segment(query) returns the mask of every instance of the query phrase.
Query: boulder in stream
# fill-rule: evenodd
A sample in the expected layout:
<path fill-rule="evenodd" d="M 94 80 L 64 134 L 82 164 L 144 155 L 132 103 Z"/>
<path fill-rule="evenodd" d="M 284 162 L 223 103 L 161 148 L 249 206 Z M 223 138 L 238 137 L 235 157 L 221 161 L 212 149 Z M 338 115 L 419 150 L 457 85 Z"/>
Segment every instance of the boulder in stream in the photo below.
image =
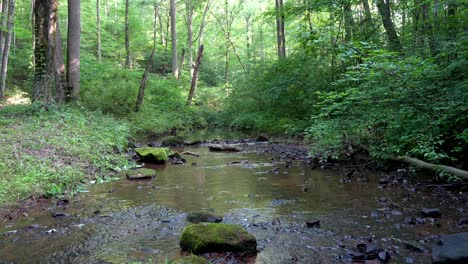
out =
<path fill-rule="evenodd" d="M 208 147 L 210 151 L 226 151 L 237 152 L 242 151 L 242 149 L 236 146 L 225 144 L 209 144 Z"/>
<path fill-rule="evenodd" d="M 127 179 L 132 180 L 152 179 L 153 178 L 156 176 L 156 171 L 152 169 L 143 168 L 139 168 L 139 169 L 132 170 L 128 170 L 121 173 L 124 174 Z"/>
<path fill-rule="evenodd" d="M 164 163 L 168 160 L 169 151 L 167 148 L 163 148 L 159 147 L 158 148 L 150 147 L 145 147 L 143 148 L 139 148 L 135 149 L 135 151 L 138 156 L 142 161 L 156 163 Z"/>
<path fill-rule="evenodd" d="M 432 250 L 432 263 L 437 264 L 457 264 L 468 263 L 468 232 L 463 232 L 465 233 L 460 233 L 448 235 L 443 236 L 439 242 Z"/>
<path fill-rule="evenodd" d="M 171 263 L 176 264 L 208 264 L 212 263 L 210 262 L 204 258 L 194 255 L 189 255 L 191 256 L 187 256 L 177 259 L 173 262 Z"/>
<path fill-rule="evenodd" d="M 218 223 L 222 222 L 223 218 L 223 217 L 203 212 L 192 212 L 194 213 L 189 213 L 187 216 L 187 221 L 194 223 L 200 223 L 204 222 L 209 223 Z"/>
<path fill-rule="evenodd" d="M 436 208 L 423 208 L 421 211 L 422 215 L 425 217 L 429 217 L 436 218 L 441 217 L 442 213 L 441 213 L 440 209 Z"/>
<path fill-rule="evenodd" d="M 195 254 L 199 254 L 211 252 L 232 252 L 255 253 L 257 244 L 255 237 L 247 232 L 242 226 L 233 224 L 200 223 L 202 224 L 196 224 L 190 225 L 184 228 L 181 236 L 180 245 L 183 250 L 189 251 Z"/>

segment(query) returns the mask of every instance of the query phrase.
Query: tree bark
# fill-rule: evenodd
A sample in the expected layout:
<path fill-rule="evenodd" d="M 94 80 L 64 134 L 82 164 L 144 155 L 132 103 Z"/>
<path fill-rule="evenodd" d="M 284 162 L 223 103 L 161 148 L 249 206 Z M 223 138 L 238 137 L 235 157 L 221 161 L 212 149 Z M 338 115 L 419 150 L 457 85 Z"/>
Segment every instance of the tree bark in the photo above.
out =
<path fill-rule="evenodd" d="M 251 56 L 251 47 L 252 41 L 251 43 L 251 38 L 250 33 L 251 35 L 250 25 L 251 21 L 250 23 L 251 15 L 249 14 L 245 16 L 246 28 L 246 51 L 247 59 L 246 68 L 248 69 L 250 68 Z"/>
<path fill-rule="evenodd" d="M 179 66 L 178 70 L 177 81 L 181 81 L 180 80 L 183 70 L 184 64 L 186 52 L 185 48 L 183 48 L 182 51 L 182 53 L 180 57 Z"/>
<path fill-rule="evenodd" d="M 351 1 L 347 1 L 345 2 L 344 3 L 344 7 L 343 7 L 345 22 L 345 41 L 348 42 L 352 41 L 353 39 L 354 20 L 352 14 L 352 6 Z"/>
<path fill-rule="evenodd" d="M 286 56 L 286 50 L 285 31 L 284 26 L 285 28 L 284 19 L 285 19 L 284 14 L 283 0 L 275 0 L 276 8 L 276 18 L 277 40 L 277 50 L 278 58 L 282 59 L 287 57 Z"/>
<path fill-rule="evenodd" d="M 187 22 L 187 29 L 188 37 L 187 41 L 188 47 L 188 58 L 190 70 L 190 76 L 193 76 L 194 65 L 193 64 L 193 31 L 192 27 L 193 21 L 193 15 L 194 9 L 192 0 L 186 0 L 186 4 Z M 180 69 L 183 67 L 179 67 Z M 180 76 L 180 71 L 179 74 Z"/>
<path fill-rule="evenodd" d="M 6 88 L 7 71 L 8 67 L 8 60 L 10 47 L 12 36 L 12 32 L 13 22 L 15 10 L 15 1 L 13 0 L 9 0 L 8 6 L 7 25 L 7 34 L 5 40 L 3 52 L 2 56 L 1 65 L 1 80 L 0 95 L 0 99 L 3 99 Z"/>
<path fill-rule="evenodd" d="M 161 45 L 165 47 L 167 52 L 167 43 L 164 31 L 164 29 L 161 16 L 159 9 L 159 8 L 156 2 L 155 1 L 154 7 L 155 17 L 156 15 L 158 20 L 160 32 L 160 37 Z"/>
<path fill-rule="evenodd" d="M 390 49 L 396 51 L 401 51 L 401 44 L 398 36 L 396 32 L 395 26 L 391 18 L 390 1 L 391 0 L 379 0 L 377 1 L 377 5 L 380 15 L 381 15 L 383 24 L 388 38 L 389 46 Z"/>
<path fill-rule="evenodd" d="M 0 40 L 0 66 L 1 68 L 3 57 L 4 56 L 2 56 L 5 44 L 5 33 L 4 29 L 8 28 L 7 27 L 8 18 L 8 14 L 9 0 L 3 0 L 2 2 L 1 9 L 2 7 L 1 14 L 1 21 Z"/>
<path fill-rule="evenodd" d="M 171 29 L 172 59 L 172 70 L 173 74 L 177 79 L 178 73 L 178 65 L 177 46 L 177 42 L 176 21 L 176 5 L 175 0 L 170 0 L 170 21 Z"/>
<path fill-rule="evenodd" d="M 66 72 L 64 60 L 63 49 L 63 45 L 59 23 L 57 23 L 56 32 L 56 41 L 55 64 L 55 75 L 56 99 L 59 103 L 63 103 L 66 99 L 67 95 L 69 99 L 70 94 L 66 95 L 67 82 L 66 77 Z"/>
<path fill-rule="evenodd" d="M 100 7 L 100 0 L 97 0 L 96 2 L 97 26 L 97 49 L 98 63 L 101 63 L 102 56 L 101 47 L 101 26 Z"/>
<path fill-rule="evenodd" d="M 126 68 L 131 68 L 130 49 L 130 43 L 129 20 L 129 0 L 126 0 L 125 5 L 125 44 L 126 56 L 126 60 L 125 64 Z"/>
<path fill-rule="evenodd" d="M 70 91 L 71 89 L 71 94 L 72 100 L 79 100 L 80 82 L 80 44 L 81 36 L 80 5 L 80 0 L 68 0 L 68 30 L 67 53 L 67 80 Z"/>
<path fill-rule="evenodd" d="M 35 11 L 34 9 L 35 21 L 34 27 L 35 33 L 35 43 L 36 43 L 34 51 L 35 61 L 35 67 L 32 100 L 41 102 L 46 104 L 52 102 L 51 91 L 55 66 L 55 40 L 57 17 L 57 9 L 58 5 L 57 0 L 35 0 Z"/>
<path fill-rule="evenodd" d="M 146 87 L 148 74 L 153 62 L 155 50 L 153 47 L 153 49 L 148 62 L 147 63 L 145 70 L 143 74 L 137 99 L 135 107 L 135 111 L 137 112 L 140 111 L 143 101 Z"/>
<path fill-rule="evenodd" d="M 199 47 L 196 63 L 194 68 L 194 72 L 192 78 L 191 85 L 188 98 L 187 101 L 187 105 L 189 106 L 192 104 L 193 98 L 194 97 L 198 82 L 198 76 L 200 69 L 202 58 L 203 56 L 204 46 L 203 44 Z"/>
<path fill-rule="evenodd" d="M 210 9 L 210 5 L 212 0 L 208 0 L 206 4 L 202 18 L 200 25 L 200 27 L 198 37 L 198 46 L 200 47 L 203 43 L 204 32 L 204 28 L 206 25 L 206 18 L 207 14 Z"/>

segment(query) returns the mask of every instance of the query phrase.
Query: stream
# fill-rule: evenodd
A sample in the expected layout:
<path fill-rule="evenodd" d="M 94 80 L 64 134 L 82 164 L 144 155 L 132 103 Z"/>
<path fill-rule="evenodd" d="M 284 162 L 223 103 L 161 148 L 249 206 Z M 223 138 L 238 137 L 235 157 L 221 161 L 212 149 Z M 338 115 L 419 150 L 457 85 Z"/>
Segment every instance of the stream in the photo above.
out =
<path fill-rule="evenodd" d="M 196 152 L 200 157 L 182 155 L 188 161 L 183 165 L 145 165 L 158 171 L 153 180 L 130 181 L 125 179 L 94 185 L 68 200 L 55 199 L 42 208 L 28 212 L 28 216 L 12 222 L 0 223 L 0 263 L 164 263 L 180 256 L 179 238 L 182 229 L 189 224 L 186 220 L 187 213 L 201 211 L 223 216 L 223 222 L 242 225 L 257 238 L 259 251 L 253 263 L 337 263 L 350 262 L 358 244 L 374 245 L 388 252 L 391 257 L 388 263 L 431 263 L 430 250 L 441 234 L 466 231 L 467 227 L 457 228 L 455 223 L 461 218 L 466 216 L 467 207 L 449 192 L 425 188 L 417 178 L 405 179 L 401 182 L 381 184 L 382 173 L 362 171 L 360 177 L 368 180 L 343 182 L 338 169 L 313 169 L 297 159 L 287 163 L 276 154 L 263 153 L 256 150 L 271 143 L 244 144 L 242 152 L 210 152 L 205 144 L 177 150 Z M 420 218 L 419 213 L 422 207 L 436 207 L 441 209 L 443 216 L 439 219 Z M 234 258 L 205 255 L 214 263 L 243 263 Z M 404 241 L 414 241 L 423 247 L 422 253 L 407 246 Z M 306 222 L 320 221 L 320 228 L 307 227 Z M 64 217 L 52 218 L 53 212 L 65 212 Z M 381 263 L 378 259 L 355 263 Z"/>

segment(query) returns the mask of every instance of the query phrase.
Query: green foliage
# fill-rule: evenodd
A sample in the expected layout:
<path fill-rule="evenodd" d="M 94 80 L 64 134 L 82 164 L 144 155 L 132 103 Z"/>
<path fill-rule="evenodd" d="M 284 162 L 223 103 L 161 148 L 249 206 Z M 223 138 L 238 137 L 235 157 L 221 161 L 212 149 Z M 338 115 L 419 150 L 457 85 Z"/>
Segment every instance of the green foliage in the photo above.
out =
<path fill-rule="evenodd" d="M 75 107 L 66 107 L 60 108 L 52 107 L 46 108 L 36 105 L 30 106 L 8 106 L 0 109 L 0 114 L 3 118 L 3 124 L 0 128 L 1 137 L 0 142 L 0 166 L 2 173 L 0 177 L 0 204 L 11 203 L 25 198 L 32 194 L 38 195 L 53 196 L 76 190 L 80 185 L 91 179 L 105 178 L 109 170 L 125 166 L 127 162 L 124 156 L 114 154 L 122 151 L 126 148 L 129 126 L 108 116 Z"/>

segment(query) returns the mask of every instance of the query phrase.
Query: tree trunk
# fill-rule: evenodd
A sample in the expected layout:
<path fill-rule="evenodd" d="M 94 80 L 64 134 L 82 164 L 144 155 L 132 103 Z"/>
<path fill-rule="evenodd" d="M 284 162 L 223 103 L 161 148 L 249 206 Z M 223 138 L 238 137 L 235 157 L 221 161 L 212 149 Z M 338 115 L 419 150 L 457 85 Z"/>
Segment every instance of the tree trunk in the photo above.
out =
<path fill-rule="evenodd" d="M 67 80 L 69 88 L 71 91 L 72 100 L 79 100 L 80 82 L 80 42 L 81 36 L 80 7 L 80 0 L 68 0 L 68 30 L 67 53 Z"/>
<path fill-rule="evenodd" d="M 433 33 L 432 21 L 430 21 L 429 12 L 430 14 L 430 9 L 429 4 L 428 2 L 424 2 L 421 7 L 422 11 L 422 15 L 423 27 L 424 34 L 428 41 L 429 49 L 431 53 L 434 57 L 438 54 L 438 50 L 435 37 Z"/>
<path fill-rule="evenodd" d="M 55 40 L 57 17 L 57 9 L 58 5 L 57 0 L 35 0 L 35 10 L 34 8 L 35 22 L 34 28 L 35 32 L 35 43 L 36 43 L 34 51 L 35 61 L 35 65 L 34 80 L 32 98 L 33 101 L 39 101 L 45 103 L 49 103 L 52 101 L 51 92 L 55 66 Z"/>
<path fill-rule="evenodd" d="M 135 107 L 135 111 L 138 112 L 141 108 L 143 102 L 145 90 L 146 88 L 148 74 L 153 62 L 155 50 L 153 47 L 153 49 L 148 62 L 147 63 L 145 70 L 143 74 L 137 99 Z"/>
<path fill-rule="evenodd" d="M 3 99 L 6 88 L 7 71 L 8 67 L 8 59 L 11 41 L 12 36 L 12 32 L 13 22 L 15 10 L 15 1 L 13 0 L 9 0 L 8 6 L 7 25 L 7 35 L 6 35 L 4 47 L 2 56 L 1 67 L 1 80 L 0 95 L 0 99 Z"/>
<path fill-rule="evenodd" d="M 162 20 L 158 5 L 157 4 L 155 1 L 154 7 L 155 17 L 156 15 L 158 20 L 160 32 L 160 37 L 161 45 L 165 47 L 167 52 L 167 43 L 164 31 L 163 23 Z"/>
<path fill-rule="evenodd" d="M 187 104 L 189 107 L 192 103 L 193 97 L 194 97 L 198 82 L 198 76 L 203 55 L 204 47 L 203 43 L 199 48 L 196 62 L 194 69 L 194 72 L 192 78 L 191 85 L 188 98 L 187 100 Z"/>
<path fill-rule="evenodd" d="M 63 50 L 63 46 L 59 24 L 57 22 L 56 33 L 56 41 L 55 64 L 55 77 L 56 95 L 56 99 L 59 103 L 63 103 L 67 97 L 70 98 L 70 94 L 66 94 L 67 83 L 66 76 L 64 59 Z"/>
<path fill-rule="evenodd" d="M 199 33 L 198 36 L 198 45 L 199 47 L 203 44 L 204 28 L 206 24 L 206 18 L 207 14 L 210 9 L 210 5 L 212 0 L 208 0 L 205 7 L 201 22 L 200 27 Z"/>
<path fill-rule="evenodd" d="M 380 15 L 381 15 L 383 24 L 388 38 L 389 46 L 390 49 L 396 51 L 401 51 L 401 44 L 398 36 L 396 32 L 395 26 L 391 18 L 390 1 L 391 0 L 379 0 L 377 1 L 377 5 Z"/>
<path fill-rule="evenodd" d="M 125 64 L 126 68 L 131 68 L 130 50 L 130 46 L 129 19 L 129 0 L 126 0 L 125 4 L 125 44 L 126 56 L 126 60 Z"/>
<path fill-rule="evenodd" d="M 170 22 L 171 27 L 172 55 L 172 70 L 173 74 L 177 79 L 178 73 L 178 66 L 177 46 L 177 42 L 176 21 L 176 5 L 175 0 L 170 0 L 170 16 L 171 24 Z"/>
<path fill-rule="evenodd" d="M 246 68 L 248 69 L 250 68 L 251 56 L 251 35 L 250 37 L 251 32 L 250 27 L 250 23 L 251 15 L 249 14 L 245 16 L 246 26 L 246 51 L 247 59 Z"/>
<path fill-rule="evenodd" d="M 96 3 L 97 24 L 97 47 L 98 63 L 101 63 L 102 56 L 101 47 L 101 26 L 100 7 L 100 0 L 97 0 Z"/>
<path fill-rule="evenodd" d="M 3 0 L 2 2 L 1 9 L 2 7 L 1 14 L 1 21 L 0 40 L 0 66 L 1 68 L 3 57 L 4 56 L 2 56 L 5 44 L 5 33 L 4 29 L 8 28 L 7 27 L 8 18 L 8 14 L 9 0 Z"/>
<path fill-rule="evenodd" d="M 180 57 L 179 66 L 178 70 L 177 81 L 179 81 L 181 77 L 183 70 L 185 58 L 186 51 L 184 47 L 182 50 L 182 53 Z"/>
<path fill-rule="evenodd" d="M 353 36 L 354 20 L 352 14 L 352 6 L 351 1 L 346 1 L 343 8 L 345 21 L 345 41 L 348 42 L 349 42 L 353 40 Z"/>
<path fill-rule="evenodd" d="M 285 38 L 284 19 L 284 15 L 283 0 L 275 0 L 276 8 L 276 19 L 277 39 L 277 48 L 278 58 L 282 59 L 287 57 L 286 56 Z"/>
<path fill-rule="evenodd" d="M 193 64 L 193 31 L 192 27 L 193 21 L 193 13 L 194 11 L 193 4 L 192 0 L 186 0 L 187 23 L 187 29 L 188 37 L 187 41 L 188 47 L 188 58 L 190 70 L 190 76 L 193 76 L 194 65 Z M 180 70 L 184 67 L 179 67 Z M 180 71 L 179 74 L 180 76 Z"/>

